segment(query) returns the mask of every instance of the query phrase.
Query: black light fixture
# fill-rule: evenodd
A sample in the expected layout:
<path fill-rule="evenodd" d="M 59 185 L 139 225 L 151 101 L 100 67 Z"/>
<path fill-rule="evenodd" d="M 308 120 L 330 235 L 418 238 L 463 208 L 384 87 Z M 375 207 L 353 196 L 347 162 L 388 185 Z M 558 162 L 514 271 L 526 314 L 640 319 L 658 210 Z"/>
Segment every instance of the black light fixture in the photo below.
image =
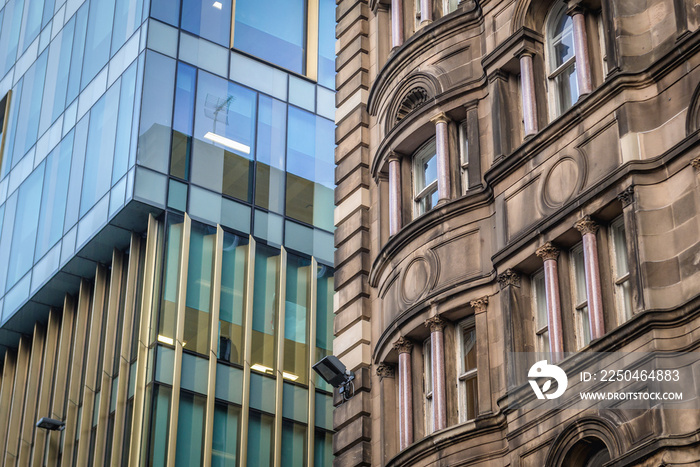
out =
<path fill-rule="evenodd" d="M 336 356 L 330 355 L 323 358 L 312 367 L 327 383 L 338 389 L 344 400 L 350 399 L 354 393 L 354 386 L 352 382 L 355 378 L 354 372 L 347 370 L 344 364 Z"/>
<path fill-rule="evenodd" d="M 58 420 L 52 419 L 47 417 L 43 417 L 36 423 L 36 427 L 46 429 L 50 431 L 63 431 L 65 428 L 65 422 Z"/>

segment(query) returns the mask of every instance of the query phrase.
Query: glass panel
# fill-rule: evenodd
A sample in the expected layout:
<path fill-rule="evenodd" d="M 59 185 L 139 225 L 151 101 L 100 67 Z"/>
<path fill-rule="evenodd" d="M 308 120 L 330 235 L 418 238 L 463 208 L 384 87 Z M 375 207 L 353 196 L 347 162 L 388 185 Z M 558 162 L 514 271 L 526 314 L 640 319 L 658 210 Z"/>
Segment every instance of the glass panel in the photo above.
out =
<path fill-rule="evenodd" d="M 290 106 L 288 114 L 287 165 L 286 210 L 287 216 L 330 231 L 334 230 L 333 221 L 334 158 L 333 154 L 334 144 L 334 122 Z"/>
<path fill-rule="evenodd" d="M 186 349 L 204 355 L 208 355 L 210 333 L 209 332 L 210 313 L 211 283 L 213 272 L 213 260 L 216 237 L 216 228 L 192 221 L 190 240 L 187 280 L 187 288 L 183 348 L 186 344 Z"/>
<path fill-rule="evenodd" d="M 317 277 L 316 306 L 316 363 L 324 357 L 332 354 L 333 330 L 333 317 L 334 273 L 333 269 L 325 265 L 319 264 L 316 273 Z M 332 387 L 314 372 L 315 384 L 317 388 L 332 392 Z"/>
<path fill-rule="evenodd" d="M 562 10 L 561 15 L 552 33 L 552 42 L 553 56 L 552 71 L 556 69 L 574 56 L 573 19 Z"/>
<path fill-rule="evenodd" d="M 575 64 L 572 65 L 559 74 L 555 79 L 559 102 L 560 113 L 562 113 L 572 106 L 578 99 L 579 94 L 578 91 L 578 87 Z"/>
<path fill-rule="evenodd" d="M 178 28 L 180 8 L 179 0 L 151 0 L 150 11 L 150 16 L 167 23 Z"/>
<path fill-rule="evenodd" d="M 212 467 L 236 466 L 238 462 L 239 450 L 239 438 L 241 418 L 241 409 L 236 406 L 217 403 L 215 407 L 213 427 L 212 450 Z"/>
<path fill-rule="evenodd" d="M 83 72 L 81 82 L 81 88 L 84 88 L 97 74 L 108 61 L 110 54 L 110 47 L 112 27 L 114 15 L 115 0 L 90 1 L 90 6 L 83 65 Z"/>
<path fill-rule="evenodd" d="M 112 181 L 113 186 L 126 172 L 129 164 L 129 155 L 133 114 L 136 82 L 136 63 L 133 63 L 123 74 L 121 78 L 121 86 L 117 124 L 116 144 L 114 154 Z"/>
<path fill-rule="evenodd" d="M 308 418 L 308 404 L 309 394 L 308 389 L 286 382 L 283 385 L 283 402 L 282 411 L 283 417 L 307 424 Z"/>
<path fill-rule="evenodd" d="M 232 403 L 241 404 L 242 402 L 242 392 L 243 370 L 238 368 L 219 363 L 217 365 L 217 372 L 215 394 L 216 398 L 224 400 Z"/>
<path fill-rule="evenodd" d="M 48 52 L 46 49 L 44 52 L 30 68 L 25 74 L 23 80 L 23 88 L 14 137 L 13 166 L 17 163 L 36 142 L 44 85 L 45 74 L 47 62 Z M 8 148 L 13 147 L 8 144 Z"/>
<path fill-rule="evenodd" d="M 191 152 L 194 116 L 196 69 L 183 63 L 178 63 L 177 76 L 177 83 L 175 91 L 175 101 L 173 121 L 173 134 L 171 156 L 170 174 L 186 180 L 189 178 L 189 161 Z"/>
<path fill-rule="evenodd" d="M 81 65 L 84 55 L 89 3 L 85 2 L 78 11 L 75 17 L 75 31 L 73 39 L 73 45 L 70 64 L 70 70 L 67 93 L 66 104 L 71 103 L 77 96 L 80 90 L 80 81 L 82 69 Z"/>
<path fill-rule="evenodd" d="M 613 223 L 612 228 L 615 256 L 616 278 L 622 277 L 629 273 L 626 238 L 625 235 L 625 226 L 621 219 Z"/>
<path fill-rule="evenodd" d="M 474 326 L 462 327 L 462 332 L 464 364 L 463 373 L 477 368 L 476 347 L 476 334 Z"/>
<path fill-rule="evenodd" d="M 74 141 L 73 156 L 71 164 L 69 189 L 66 210 L 64 226 L 64 233 L 68 232 L 75 224 L 78 219 L 83 176 L 83 171 L 85 159 L 85 153 L 89 119 L 89 115 L 86 115 L 76 126 L 74 132 Z"/>
<path fill-rule="evenodd" d="M 138 27 L 141 22 L 141 12 L 143 8 L 143 0 L 116 0 L 116 5 L 114 13 L 114 23 L 112 35 L 111 55 L 115 54 Z"/>
<path fill-rule="evenodd" d="M 319 37 L 318 78 L 318 83 L 331 89 L 335 89 L 335 1 L 331 0 L 320 0 L 319 5 Z"/>
<path fill-rule="evenodd" d="M 415 166 L 416 172 L 414 176 L 415 182 L 415 193 L 418 194 L 430 184 L 437 180 L 437 159 L 435 145 L 435 141 L 433 140 L 424 148 L 420 150 L 416 156 L 416 164 Z"/>
<path fill-rule="evenodd" d="M 183 0 L 182 5 L 182 21 L 181 28 L 196 35 L 212 41 L 228 48 L 230 40 L 231 4 L 230 0 L 207 1 L 193 0 Z"/>
<path fill-rule="evenodd" d="M 476 377 L 465 380 L 466 390 L 466 412 L 467 420 L 471 420 L 476 418 L 478 410 L 478 393 L 477 378 Z"/>
<path fill-rule="evenodd" d="M 46 160 L 46 171 L 44 179 L 41 206 L 41 214 L 39 218 L 39 223 L 35 258 L 40 259 L 62 236 L 65 210 L 66 206 L 74 133 L 72 131 L 49 155 Z"/>
<path fill-rule="evenodd" d="M 151 422 L 151 428 L 148 465 L 165 465 L 167 451 L 169 416 L 171 389 L 164 386 L 156 385 L 154 389 L 153 404 L 153 410 Z M 131 438 L 127 435 L 126 438 Z"/>
<path fill-rule="evenodd" d="M 275 395 L 276 391 L 276 384 L 275 379 L 251 371 L 250 378 L 250 407 L 254 409 L 263 411 L 272 414 L 276 413 L 276 399 Z"/>
<path fill-rule="evenodd" d="M 182 358 L 182 366 L 181 387 L 186 390 L 202 394 L 207 394 L 208 376 L 208 367 L 209 361 L 208 359 L 193 355 L 187 352 L 184 352 Z"/>
<path fill-rule="evenodd" d="M 39 127 L 39 134 L 43 134 L 46 129 L 57 119 L 64 110 L 69 72 L 70 58 L 72 43 L 72 39 L 75 26 L 75 20 L 71 19 L 50 44 L 47 68 L 47 75 L 52 78 L 47 81 L 46 80 Z"/>
<path fill-rule="evenodd" d="M 265 14 L 260 14 L 260 3 L 256 0 L 237 0 L 234 34 L 234 47 L 255 56 L 301 74 L 305 72 L 305 54 L 306 4 L 305 0 L 270 0 L 266 3 Z"/>
<path fill-rule="evenodd" d="M 12 238 L 12 246 L 9 259 L 6 290 L 10 289 L 32 266 L 41 199 L 42 183 L 44 175 L 44 163 L 23 182 L 18 191 L 17 212 L 14 225 L 14 232 Z"/>
<path fill-rule="evenodd" d="M 173 92 L 175 77 L 175 61 L 158 53 L 147 51 L 143 89 L 137 163 L 163 173 L 167 172 L 172 116 Z"/>
<path fill-rule="evenodd" d="M 41 28 L 42 17 L 44 5 L 43 0 L 33 0 L 26 2 L 24 15 L 23 19 L 22 46 L 20 50 L 20 54 L 25 51 L 30 44 L 37 36 Z"/>
<path fill-rule="evenodd" d="M 20 30 L 22 23 L 22 16 L 24 4 L 24 0 L 9 0 L 6 5 L 4 11 L 2 28 L 0 30 L 0 53 L 2 69 L 0 75 L 4 76 L 14 64 L 17 53 L 17 49 L 19 41 Z"/>
<path fill-rule="evenodd" d="M 544 276 L 544 272 L 539 272 L 533 276 L 536 311 L 536 328 L 539 330 L 547 326 L 548 320 L 547 314 L 546 295 Z"/>
<path fill-rule="evenodd" d="M 158 341 L 166 344 L 173 345 L 174 341 L 177 309 L 177 290 L 178 286 L 177 282 L 180 265 L 180 256 L 182 232 L 183 226 L 181 217 L 171 216 L 168 219 L 168 225 L 165 244 L 165 265 L 164 267 L 165 275 L 163 283 L 163 291 L 158 328 Z"/>
<path fill-rule="evenodd" d="M 333 430 L 333 397 L 334 396 L 317 391 L 315 395 L 315 418 L 314 422 L 316 426 L 330 430 Z"/>
<path fill-rule="evenodd" d="M 111 184 L 112 167 L 116 134 L 117 112 L 119 97 L 119 85 L 111 87 L 103 97 L 95 104 L 90 112 L 90 121 L 89 125 L 80 210 L 80 218 L 108 191 Z"/>
<path fill-rule="evenodd" d="M 283 213 L 284 205 L 284 183 L 286 128 L 286 105 L 282 102 L 260 94 L 258 108 L 257 151 L 255 201 L 256 205 L 277 213 Z"/>
<path fill-rule="evenodd" d="M 590 326 L 590 322 L 588 309 L 587 305 L 577 310 L 577 312 L 579 315 L 579 322 L 581 338 L 581 347 L 585 346 L 589 344 L 591 340 Z"/>
<path fill-rule="evenodd" d="M 575 306 L 587 301 L 586 290 L 585 266 L 582 245 L 580 244 L 572 250 L 572 256 L 575 291 Z"/>
<path fill-rule="evenodd" d="M 314 446 L 314 467 L 324 467 L 332 465 L 333 461 L 332 434 L 324 431 L 317 430 L 315 431 Z"/>
<path fill-rule="evenodd" d="M 232 363 L 243 364 L 243 346 L 244 332 L 243 321 L 246 291 L 246 273 L 248 246 L 248 240 L 225 231 L 224 234 L 222 264 L 220 304 L 219 339 L 218 358 Z"/>
<path fill-rule="evenodd" d="M 281 457 L 283 466 L 298 467 L 302 467 L 306 466 L 306 426 L 283 419 L 282 424 Z"/>
<path fill-rule="evenodd" d="M 199 185 L 245 201 L 251 201 L 252 193 L 252 155 L 254 151 L 256 93 L 240 86 L 200 70 L 197 88 L 197 103 L 195 113 L 195 138 L 193 150 L 192 181 Z"/>
<path fill-rule="evenodd" d="M 310 285 L 311 261 L 288 253 L 286 272 L 286 282 L 284 360 L 283 368 L 284 372 L 284 378 L 292 381 L 296 381 L 302 384 L 307 384 L 308 374 L 308 348 L 307 343 L 308 313 L 310 305 Z"/>
<path fill-rule="evenodd" d="M 250 410 L 249 415 L 247 450 L 247 465 L 250 467 L 263 467 L 272 465 L 274 452 L 274 439 L 273 435 L 274 429 L 274 417 Z"/>
<path fill-rule="evenodd" d="M 180 395 L 177 436 L 175 466 L 192 466 L 201 465 L 202 461 L 202 457 L 204 432 L 204 421 L 206 409 L 206 397 L 203 397 L 183 392 Z"/>
<path fill-rule="evenodd" d="M 278 312 L 278 296 L 280 264 L 280 251 L 260 244 L 256 247 L 255 261 L 253 311 L 251 354 L 251 369 L 265 373 L 271 374 L 276 366 L 276 335 Z"/>

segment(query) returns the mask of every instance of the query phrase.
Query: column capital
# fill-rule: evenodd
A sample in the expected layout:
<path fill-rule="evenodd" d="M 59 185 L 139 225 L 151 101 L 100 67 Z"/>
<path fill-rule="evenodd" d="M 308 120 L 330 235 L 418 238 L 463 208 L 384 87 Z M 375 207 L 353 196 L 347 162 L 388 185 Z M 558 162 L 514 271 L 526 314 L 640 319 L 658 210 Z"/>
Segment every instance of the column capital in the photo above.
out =
<path fill-rule="evenodd" d="M 514 56 L 519 60 L 524 57 L 528 56 L 533 58 L 536 54 L 535 50 L 530 46 L 528 45 L 523 45 L 518 49 L 514 52 Z"/>
<path fill-rule="evenodd" d="M 451 121 L 448 116 L 444 113 L 442 112 L 436 115 L 429 120 L 435 124 L 442 123 L 448 123 Z"/>
<path fill-rule="evenodd" d="M 377 375 L 383 378 L 395 378 L 395 369 L 394 365 L 388 363 L 382 362 L 377 366 L 376 371 Z"/>
<path fill-rule="evenodd" d="M 409 340 L 401 336 L 392 346 L 397 350 L 399 354 L 404 353 L 410 353 L 413 347 L 413 343 Z"/>
<path fill-rule="evenodd" d="M 438 316 L 434 316 L 427 319 L 424 324 L 430 329 L 431 333 L 443 330 L 446 324 L 446 322 Z"/>
<path fill-rule="evenodd" d="M 585 14 L 587 8 L 582 4 L 581 0 L 569 0 L 566 11 L 567 15 L 572 17 L 577 14 Z"/>
<path fill-rule="evenodd" d="M 499 284 L 500 289 L 504 289 L 507 285 L 508 286 L 520 287 L 520 275 L 515 271 L 509 268 L 505 271 L 497 276 L 497 280 Z"/>
<path fill-rule="evenodd" d="M 470 305 L 474 308 L 475 312 L 475 314 L 479 314 L 485 312 L 487 308 L 487 306 L 489 302 L 489 298 L 488 296 L 484 296 L 475 300 L 470 301 Z"/>
<path fill-rule="evenodd" d="M 591 219 L 590 215 L 586 215 L 581 219 L 574 224 L 574 227 L 582 234 L 580 235 L 585 235 L 591 233 L 595 234 L 599 227 L 597 223 Z"/>
<path fill-rule="evenodd" d="M 621 193 L 617 195 L 618 200 L 620 200 L 622 204 L 623 208 L 631 204 L 634 200 L 634 190 L 633 186 L 628 186 L 630 187 L 625 188 Z"/>
<path fill-rule="evenodd" d="M 387 156 L 387 162 L 398 161 L 400 161 L 401 157 L 399 154 L 393 151 L 390 151 Z"/>
<path fill-rule="evenodd" d="M 560 250 L 554 246 L 551 242 L 547 242 L 536 250 L 536 255 L 541 258 L 545 261 L 550 260 L 557 260 Z"/>
<path fill-rule="evenodd" d="M 700 170 L 700 156 L 698 156 L 691 160 L 690 164 L 692 168 L 693 168 L 696 170 Z"/>

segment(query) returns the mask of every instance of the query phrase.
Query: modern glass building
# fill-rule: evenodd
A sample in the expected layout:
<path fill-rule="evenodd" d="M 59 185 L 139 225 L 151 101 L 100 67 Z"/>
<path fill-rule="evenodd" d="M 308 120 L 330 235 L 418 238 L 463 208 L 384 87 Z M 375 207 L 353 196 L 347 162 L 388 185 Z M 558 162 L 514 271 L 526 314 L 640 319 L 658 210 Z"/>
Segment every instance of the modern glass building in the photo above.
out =
<path fill-rule="evenodd" d="M 9 0 L 0 2 L 0 351 L 3 355 L 0 385 L 0 454 L 3 465 L 327 465 L 331 464 L 332 389 L 311 372 L 311 365 L 332 351 L 333 307 L 335 3 L 329 0 Z M 34 428 L 41 416 L 66 422 L 62 432 Z"/>

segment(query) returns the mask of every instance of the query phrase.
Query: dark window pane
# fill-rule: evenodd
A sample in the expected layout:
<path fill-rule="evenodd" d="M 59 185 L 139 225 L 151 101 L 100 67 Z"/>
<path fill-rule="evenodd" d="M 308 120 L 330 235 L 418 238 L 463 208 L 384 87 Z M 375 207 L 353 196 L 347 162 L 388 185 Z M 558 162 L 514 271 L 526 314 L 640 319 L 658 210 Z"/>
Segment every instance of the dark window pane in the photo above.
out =
<path fill-rule="evenodd" d="M 260 3 L 256 0 L 236 0 L 236 17 L 234 33 L 234 46 L 238 49 L 298 73 L 305 73 L 305 46 L 306 4 L 305 0 L 269 0 L 265 6 L 265 14 L 260 14 Z"/>
<path fill-rule="evenodd" d="M 274 429 L 274 417 L 251 410 L 249 414 L 247 451 L 247 465 L 250 467 L 264 467 L 272 465 L 274 452 L 274 439 L 273 435 Z"/>
<path fill-rule="evenodd" d="M 320 361 L 325 356 L 332 354 L 333 328 L 333 316 L 334 272 L 332 268 L 319 264 L 316 272 L 317 276 L 316 305 L 316 361 Z M 332 387 L 321 378 L 314 372 L 316 388 L 332 391 Z"/>
<path fill-rule="evenodd" d="M 314 467 L 325 467 L 333 464 L 332 434 L 324 431 L 316 430 L 314 441 Z"/>
<path fill-rule="evenodd" d="M 204 423 L 206 408 L 206 397 L 198 396 L 187 393 L 181 393 L 180 398 L 178 422 L 175 465 L 184 467 L 201 465 L 202 461 L 204 430 Z"/>
<path fill-rule="evenodd" d="M 241 410 L 238 406 L 219 404 L 215 405 L 213 434 L 212 441 L 212 467 L 224 467 L 237 465 L 239 453 L 238 450 L 239 443 Z"/>
<path fill-rule="evenodd" d="M 306 426 L 283 419 L 282 426 L 282 439 L 281 452 L 282 466 L 297 467 L 302 467 L 306 466 Z"/>
<path fill-rule="evenodd" d="M 156 385 L 154 391 L 152 415 L 148 464 L 153 466 L 160 465 L 165 465 L 168 441 L 168 431 L 170 411 L 170 405 L 171 389 L 160 385 Z M 130 435 L 125 437 L 130 438 Z"/>

